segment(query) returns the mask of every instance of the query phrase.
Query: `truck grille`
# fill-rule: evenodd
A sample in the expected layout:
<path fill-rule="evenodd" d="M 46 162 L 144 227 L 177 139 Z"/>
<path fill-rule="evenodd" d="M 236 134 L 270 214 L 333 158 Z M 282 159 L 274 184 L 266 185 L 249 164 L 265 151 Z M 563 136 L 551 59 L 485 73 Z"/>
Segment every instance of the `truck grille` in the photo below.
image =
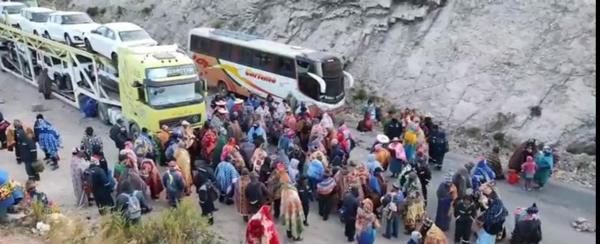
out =
<path fill-rule="evenodd" d="M 166 125 L 171 129 L 180 125 L 183 120 L 185 120 L 189 122 L 192 126 L 193 127 L 200 125 L 201 119 L 201 114 L 194 114 L 196 115 L 191 115 L 180 117 L 162 120 L 159 123 L 160 126 Z"/>

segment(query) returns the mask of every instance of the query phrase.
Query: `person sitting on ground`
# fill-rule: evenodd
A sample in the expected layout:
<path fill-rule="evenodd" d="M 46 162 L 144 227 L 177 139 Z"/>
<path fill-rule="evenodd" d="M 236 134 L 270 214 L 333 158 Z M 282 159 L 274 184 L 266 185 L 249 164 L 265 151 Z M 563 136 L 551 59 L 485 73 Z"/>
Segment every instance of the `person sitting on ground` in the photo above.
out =
<path fill-rule="evenodd" d="M 152 211 L 152 209 L 146 202 L 144 195 L 141 191 L 135 190 L 133 186 L 128 181 L 124 181 L 121 185 L 124 191 L 117 195 L 116 200 L 116 205 L 112 212 L 118 212 L 125 219 L 127 224 L 137 224 L 141 219 L 142 214 Z"/>

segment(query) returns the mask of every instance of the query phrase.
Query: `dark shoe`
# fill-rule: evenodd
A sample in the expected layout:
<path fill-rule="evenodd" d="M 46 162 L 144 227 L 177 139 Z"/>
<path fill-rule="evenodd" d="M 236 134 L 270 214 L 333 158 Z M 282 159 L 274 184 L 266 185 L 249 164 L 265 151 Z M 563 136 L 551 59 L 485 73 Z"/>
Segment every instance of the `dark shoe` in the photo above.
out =
<path fill-rule="evenodd" d="M 356 240 L 353 238 L 349 238 L 351 237 L 347 238 L 347 241 L 349 242 L 353 242 Z"/>
<path fill-rule="evenodd" d="M 300 241 L 304 240 L 300 237 L 296 238 L 293 238 L 293 241 Z"/>
<path fill-rule="evenodd" d="M 57 165 L 52 165 L 52 166 L 51 170 L 55 171 L 56 170 L 60 167 Z"/>
<path fill-rule="evenodd" d="M 387 239 L 391 239 L 390 235 L 388 235 L 384 234 L 383 237 Z"/>
<path fill-rule="evenodd" d="M 307 221 L 305 221 L 303 222 L 304 226 L 309 226 L 309 225 Z"/>

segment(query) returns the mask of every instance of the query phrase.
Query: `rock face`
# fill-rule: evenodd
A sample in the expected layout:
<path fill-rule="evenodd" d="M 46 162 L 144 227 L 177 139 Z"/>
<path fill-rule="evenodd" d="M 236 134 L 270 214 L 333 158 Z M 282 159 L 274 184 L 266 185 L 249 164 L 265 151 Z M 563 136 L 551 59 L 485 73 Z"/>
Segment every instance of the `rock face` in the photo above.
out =
<path fill-rule="evenodd" d="M 401 107 L 409 106 L 430 112 L 450 130 L 463 131 L 476 128 L 486 135 L 502 134 L 505 140 L 522 141 L 531 137 L 560 147 L 564 150 L 568 143 L 581 135 L 595 135 L 596 63 L 595 1 L 522 1 L 342 0 L 208 0 L 198 1 L 118 0 L 104 1 L 82 0 L 46 0 L 41 4 L 62 9 L 89 11 L 98 22 L 130 21 L 145 27 L 155 39 L 168 43 L 176 42 L 185 48 L 187 34 L 193 27 L 208 26 L 256 33 L 277 41 L 338 53 L 344 57 L 348 69 L 363 89 Z M 447 2 L 442 8 L 440 2 Z"/>

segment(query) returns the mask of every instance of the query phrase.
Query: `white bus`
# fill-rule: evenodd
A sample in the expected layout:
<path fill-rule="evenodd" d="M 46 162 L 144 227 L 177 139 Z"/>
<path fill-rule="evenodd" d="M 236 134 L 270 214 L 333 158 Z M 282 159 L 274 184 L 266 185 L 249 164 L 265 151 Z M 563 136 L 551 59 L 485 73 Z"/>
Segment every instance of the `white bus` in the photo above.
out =
<path fill-rule="evenodd" d="M 347 72 L 343 71 L 343 65 L 339 58 L 332 54 L 266 40 L 260 37 L 237 32 L 208 28 L 196 28 L 190 31 L 188 43 L 188 48 L 199 69 L 200 75 L 207 80 L 209 86 L 217 87 L 222 91 L 229 91 L 240 95 L 247 96 L 251 93 L 263 97 L 270 95 L 277 99 L 284 99 L 290 95 L 299 102 L 304 102 L 308 105 L 315 105 L 320 109 L 326 111 L 336 110 L 344 105 L 345 99 L 345 81 L 351 87 L 354 81 L 352 76 Z"/>

